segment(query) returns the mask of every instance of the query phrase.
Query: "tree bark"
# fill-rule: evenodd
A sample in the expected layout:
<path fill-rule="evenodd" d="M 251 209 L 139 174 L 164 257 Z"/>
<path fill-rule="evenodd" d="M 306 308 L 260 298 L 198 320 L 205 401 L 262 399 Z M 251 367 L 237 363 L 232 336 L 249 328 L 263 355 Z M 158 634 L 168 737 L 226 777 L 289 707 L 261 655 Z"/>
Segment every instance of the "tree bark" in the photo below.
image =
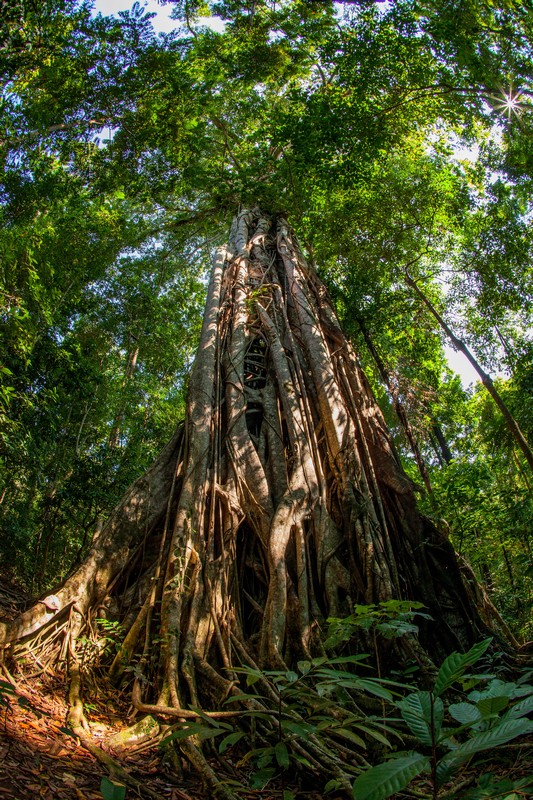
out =
<path fill-rule="evenodd" d="M 453 458 L 452 453 L 447 442 L 442 430 L 441 426 L 436 422 L 432 426 L 432 432 L 438 444 L 440 454 L 442 458 L 446 463 L 446 464 L 450 464 Z"/>

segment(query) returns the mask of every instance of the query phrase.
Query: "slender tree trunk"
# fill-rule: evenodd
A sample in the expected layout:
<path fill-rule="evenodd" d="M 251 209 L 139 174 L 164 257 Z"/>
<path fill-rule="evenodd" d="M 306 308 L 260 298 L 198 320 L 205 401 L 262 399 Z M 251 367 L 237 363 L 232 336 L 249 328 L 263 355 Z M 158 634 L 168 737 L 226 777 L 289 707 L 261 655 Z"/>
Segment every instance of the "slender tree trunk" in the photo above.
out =
<path fill-rule="evenodd" d="M 128 386 L 132 379 L 135 371 L 139 352 L 139 345 L 137 337 L 133 336 L 134 344 L 128 354 L 126 367 L 121 385 L 121 393 L 124 395 Z M 119 443 L 122 424 L 124 420 L 126 401 L 122 395 L 120 402 L 119 408 L 113 421 L 109 438 L 109 445 L 111 449 L 117 448 Z"/>
<path fill-rule="evenodd" d="M 444 466 L 445 462 L 442 456 L 442 453 L 438 443 L 432 432 L 433 431 L 429 431 L 428 436 L 429 442 L 431 446 L 436 457 L 440 467 Z"/>
<path fill-rule="evenodd" d="M 438 444 L 441 455 L 446 464 L 450 464 L 453 458 L 452 453 L 447 442 L 445 437 L 439 424 L 435 422 L 432 426 L 432 432 Z"/>
<path fill-rule="evenodd" d="M 496 389 L 492 379 L 482 368 L 463 341 L 457 338 L 426 295 L 422 291 L 416 282 L 406 272 L 405 276 L 408 285 L 412 287 L 416 293 L 447 334 L 457 351 L 462 352 L 477 372 L 483 384 L 500 410 L 513 437 L 522 451 L 529 466 L 533 471 L 533 452 L 513 416 Z"/>
<path fill-rule="evenodd" d="M 409 420 L 407 410 L 401 399 L 398 391 L 381 357 L 377 351 L 369 331 L 364 324 L 362 320 L 358 318 L 358 322 L 364 338 L 370 352 L 377 366 L 382 380 L 389 392 L 392 398 L 395 411 L 402 426 L 416 461 L 418 469 L 428 493 L 431 494 L 432 490 L 429 473 L 418 444 L 416 437 Z"/>

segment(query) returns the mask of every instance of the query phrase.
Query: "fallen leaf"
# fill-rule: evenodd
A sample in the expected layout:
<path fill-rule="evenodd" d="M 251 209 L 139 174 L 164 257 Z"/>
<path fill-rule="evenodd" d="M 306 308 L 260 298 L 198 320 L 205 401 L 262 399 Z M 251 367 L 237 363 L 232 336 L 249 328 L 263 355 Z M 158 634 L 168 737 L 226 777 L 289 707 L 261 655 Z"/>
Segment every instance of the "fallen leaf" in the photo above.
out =
<path fill-rule="evenodd" d="M 68 752 L 60 742 L 54 741 L 48 746 L 47 755 L 56 758 L 67 753 Z"/>

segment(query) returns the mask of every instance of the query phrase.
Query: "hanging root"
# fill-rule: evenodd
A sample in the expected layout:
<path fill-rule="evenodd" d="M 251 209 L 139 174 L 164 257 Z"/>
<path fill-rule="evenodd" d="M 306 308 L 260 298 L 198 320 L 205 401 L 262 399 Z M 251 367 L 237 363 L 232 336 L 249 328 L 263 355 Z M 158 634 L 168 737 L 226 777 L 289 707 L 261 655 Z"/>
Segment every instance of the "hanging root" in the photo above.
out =
<path fill-rule="evenodd" d="M 183 754 L 194 768 L 201 778 L 205 786 L 210 792 L 210 796 L 219 800 L 238 800 L 238 796 L 233 792 L 218 778 L 202 753 L 191 741 L 184 740 L 180 746 Z"/>

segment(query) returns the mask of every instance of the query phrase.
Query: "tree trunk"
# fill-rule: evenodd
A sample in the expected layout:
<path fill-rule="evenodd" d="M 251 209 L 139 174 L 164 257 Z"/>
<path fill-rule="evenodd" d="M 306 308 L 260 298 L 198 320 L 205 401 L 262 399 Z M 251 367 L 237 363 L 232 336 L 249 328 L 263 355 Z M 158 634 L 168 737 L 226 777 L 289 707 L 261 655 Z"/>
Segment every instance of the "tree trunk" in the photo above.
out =
<path fill-rule="evenodd" d="M 126 367 L 121 386 L 121 390 L 122 396 L 119 403 L 119 407 L 113 420 L 109 437 L 109 446 L 112 451 L 119 446 L 120 435 L 126 409 L 126 401 L 125 397 L 126 391 L 133 377 L 135 370 L 139 353 L 139 348 L 138 337 L 130 335 L 134 339 L 134 343 L 128 354 Z"/>
<path fill-rule="evenodd" d="M 438 456 L 440 451 L 441 458 L 447 463 L 445 464 L 450 464 L 453 458 L 451 451 L 442 430 L 441 426 L 436 422 L 434 422 L 431 429 L 434 436 L 438 444 L 439 451 L 437 454 Z"/>
<path fill-rule="evenodd" d="M 401 399 L 399 392 L 374 344 L 370 333 L 361 319 L 357 320 L 368 348 L 377 366 L 382 380 L 390 394 L 396 414 L 403 428 L 416 462 L 421 477 L 428 493 L 432 494 L 432 488 L 429 473 L 418 444 L 417 439 L 410 422 L 407 410 Z"/>
<path fill-rule="evenodd" d="M 406 272 L 406 281 L 413 289 L 449 337 L 456 350 L 462 352 L 477 372 L 483 384 L 500 410 L 511 434 L 523 453 L 529 466 L 533 471 L 533 452 L 513 416 L 495 387 L 492 379 L 482 368 L 463 341 L 458 339 L 428 298 L 422 291 L 416 282 Z"/>
<path fill-rule="evenodd" d="M 432 656 L 470 646 L 485 628 L 463 585 L 453 550 L 446 538 L 417 511 L 412 486 L 394 456 L 385 422 L 352 350 L 341 329 L 324 286 L 306 262 L 285 219 L 273 219 L 254 209 L 241 212 L 234 221 L 228 247 L 219 249 L 214 260 L 199 348 L 190 379 L 187 421 L 148 473 L 137 481 L 94 542 L 88 558 L 52 600 L 37 605 L 14 622 L 0 627 L 0 637 L 17 654 L 38 633 L 38 647 L 56 648 L 58 659 L 64 651 L 57 628 L 68 620 L 64 635 L 78 635 L 97 616 L 119 619 L 125 638 L 110 671 L 116 680 L 131 662 L 135 663 L 134 702 L 141 711 L 182 718 L 195 715 L 191 707 L 215 708 L 234 689 L 234 666 L 258 664 L 276 668 L 321 651 L 320 633 L 328 616 L 350 614 L 354 604 L 405 598 L 424 602 L 434 621 L 422 628 L 421 643 Z M 192 743 L 184 752 L 196 766 L 201 761 Z"/>

